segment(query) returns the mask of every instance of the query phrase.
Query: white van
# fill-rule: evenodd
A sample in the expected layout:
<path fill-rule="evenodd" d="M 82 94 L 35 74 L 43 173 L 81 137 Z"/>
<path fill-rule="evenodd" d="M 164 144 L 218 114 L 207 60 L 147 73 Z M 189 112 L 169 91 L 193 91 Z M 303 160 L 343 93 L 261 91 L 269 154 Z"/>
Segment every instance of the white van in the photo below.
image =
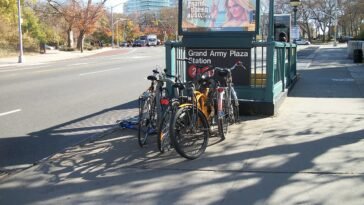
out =
<path fill-rule="evenodd" d="M 150 46 L 157 46 L 157 35 L 153 34 L 149 34 L 151 35 L 147 35 L 147 45 Z"/>

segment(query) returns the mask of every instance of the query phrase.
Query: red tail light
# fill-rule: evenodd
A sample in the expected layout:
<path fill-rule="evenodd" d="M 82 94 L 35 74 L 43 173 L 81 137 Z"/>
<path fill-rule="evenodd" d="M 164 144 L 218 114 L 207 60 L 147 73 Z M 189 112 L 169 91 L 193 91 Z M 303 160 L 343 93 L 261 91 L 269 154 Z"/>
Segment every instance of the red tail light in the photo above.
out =
<path fill-rule="evenodd" d="M 218 89 L 217 87 L 217 91 L 220 93 L 224 91 L 224 88 L 223 87 L 219 87 Z"/>
<path fill-rule="evenodd" d="M 161 105 L 168 105 L 169 103 L 169 99 L 165 98 L 162 98 L 160 101 Z"/>

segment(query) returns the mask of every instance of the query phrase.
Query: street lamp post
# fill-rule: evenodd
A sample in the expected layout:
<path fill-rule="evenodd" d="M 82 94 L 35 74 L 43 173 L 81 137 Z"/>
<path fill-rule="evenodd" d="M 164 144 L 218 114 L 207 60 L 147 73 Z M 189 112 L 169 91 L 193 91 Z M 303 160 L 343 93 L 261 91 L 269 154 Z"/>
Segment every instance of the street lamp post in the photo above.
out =
<path fill-rule="evenodd" d="M 336 42 L 337 36 L 337 23 L 338 25 L 337 18 L 337 0 L 335 0 L 335 4 L 334 8 L 335 6 L 335 11 L 334 15 L 335 19 L 334 30 L 334 41 L 333 46 L 335 46 L 336 48 L 337 44 L 337 40 Z"/>
<path fill-rule="evenodd" d="M 300 0 L 290 0 L 290 4 L 293 8 L 294 14 L 294 21 L 293 25 L 296 30 L 297 28 L 297 7 L 301 5 L 301 4 Z"/>
<path fill-rule="evenodd" d="M 111 25 L 112 29 L 111 27 L 112 33 L 112 37 L 111 48 L 114 48 L 114 30 L 113 29 L 114 25 L 113 20 L 113 7 L 111 7 Z"/>
<path fill-rule="evenodd" d="M 121 21 L 127 21 L 127 19 L 123 18 L 119 18 L 121 19 L 118 19 L 113 23 L 112 28 L 114 27 L 114 24 L 116 24 L 116 31 L 117 45 L 119 48 L 119 39 L 118 35 L 119 37 L 118 30 L 118 22 Z M 112 41 L 114 38 L 114 34 L 112 37 Z M 125 32 L 125 27 L 124 29 L 124 34 Z M 113 43 L 112 46 L 113 48 Z"/>
<path fill-rule="evenodd" d="M 112 37 L 112 41 L 111 43 L 113 49 L 114 46 L 114 31 L 113 26 L 114 28 L 113 15 L 113 8 L 118 6 L 124 3 L 122 2 L 113 6 L 111 6 L 111 23 Z"/>
<path fill-rule="evenodd" d="M 18 8 L 18 23 L 19 39 L 19 53 L 20 51 L 19 56 L 18 63 L 23 63 L 23 49 L 22 34 L 21 23 L 22 25 L 21 14 L 21 9 L 20 0 L 18 0 L 17 4 Z"/>

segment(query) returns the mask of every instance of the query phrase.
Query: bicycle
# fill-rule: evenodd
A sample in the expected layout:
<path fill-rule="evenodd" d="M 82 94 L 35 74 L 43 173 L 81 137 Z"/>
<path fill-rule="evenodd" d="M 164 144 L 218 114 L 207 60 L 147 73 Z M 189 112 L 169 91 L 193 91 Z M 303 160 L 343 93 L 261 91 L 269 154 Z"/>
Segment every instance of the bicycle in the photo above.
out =
<path fill-rule="evenodd" d="M 191 94 L 190 95 L 192 99 L 187 103 L 181 104 L 172 119 L 170 127 L 170 138 L 177 152 L 182 156 L 188 159 L 194 159 L 200 156 L 205 150 L 207 146 L 209 137 L 212 132 L 212 127 L 217 121 L 218 133 L 222 141 L 224 140 L 227 132 L 228 125 L 228 121 L 238 121 L 238 101 L 232 82 L 232 78 L 231 71 L 237 67 L 243 65 L 240 61 L 230 68 L 224 68 L 209 66 L 193 68 L 194 69 L 194 80 L 187 83 Z M 214 70 L 226 80 L 226 87 L 220 86 L 220 82 L 214 78 Z M 234 103 L 231 102 L 233 97 Z M 233 112 L 233 116 L 229 115 Z M 230 111 L 230 109 L 236 109 L 234 110 Z M 193 137 L 186 137 L 190 135 Z"/>
<path fill-rule="evenodd" d="M 237 68 L 240 67 L 244 69 L 246 69 L 244 65 L 243 65 L 241 61 L 236 62 L 231 68 L 226 68 L 216 67 L 216 70 L 219 76 L 223 77 L 225 81 L 225 87 L 220 87 L 218 92 L 222 93 L 222 98 L 224 101 L 223 106 L 224 104 L 224 109 L 223 107 L 224 112 L 219 114 L 219 118 L 222 118 L 223 115 L 226 115 L 230 124 L 231 124 L 235 123 L 239 121 L 239 104 L 238 100 L 237 95 L 233 86 L 232 77 L 232 71 Z"/>
<path fill-rule="evenodd" d="M 184 103 L 178 106 L 173 112 L 170 124 L 170 139 L 173 146 L 180 155 L 188 159 L 195 159 L 199 157 L 205 150 L 207 146 L 210 133 L 209 130 L 209 125 L 206 117 L 202 110 L 198 106 L 197 100 L 198 101 L 202 95 L 198 97 L 194 94 L 191 95 L 194 99 L 191 100 L 192 103 Z M 188 89 L 194 93 L 194 89 L 195 89 L 193 84 L 189 84 L 187 89 Z"/>
<path fill-rule="evenodd" d="M 176 112 L 181 104 L 188 103 L 186 102 L 190 101 L 187 96 L 182 96 L 182 91 L 186 89 L 187 83 L 182 83 L 179 78 L 180 77 L 176 77 L 176 81 L 172 86 L 173 89 L 175 94 L 173 98 L 171 98 L 166 101 L 166 105 L 168 105 L 164 113 L 161 124 L 161 127 L 158 140 L 158 148 L 161 153 L 165 153 L 163 152 L 168 151 L 173 147 L 172 144 L 170 137 L 170 129 L 171 121 Z"/>
<path fill-rule="evenodd" d="M 212 100 L 208 100 L 211 91 L 209 87 L 212 79 L 212 75 L 210 71 L 214 71 L 214 68 L 210 66 L 202 67 L 197 66 L 199 69 L 195 77 L 192 81 L 185 83 L 186 88 L 190 92 L 189 99 L 187 103 L 180 104 L 176 110 L 174 115 L 171 119 L 170 128 L 170 138 L 173 145 L 177 152 L 183 157 L 190 159 L 196 159 L 204 152 L 207 146 L 210 135 L 210 125 L 208 120 L 214 116 L 215 109 L 213 104 L 208 102 L 212 102 Z"/>
<path fill-rule="evenodd" d="M 169 75 L 167 74 L 168 77 L 172 77 L 175 78 L 175 82 L 172 85 L 174 96 L 171 98 L 165 98 L 161 100 L 161 104 L 162 104 L 167 107 L 164 111 L 163 117 L 162 117 L 158 136 L 157 141 L 158 148 L 161 153 L 171 150 L 172 146 L 171 147 L 170 134 L 170 125 L 171 117 L 174 115 L 175 111 L 182 101 L 183 97 L 182 95 L 181 97 L 181 92 L 184 88 L 184 86 L 181 82 L 180 77 L 178 76 Z"/>
<path fill-rule="evenodd" d="M 168 96 L 168 90 L 164 86 L 164 82 L 174 82 L 166 76 L 165 72 L 160 72 L 157 70 L 153 70 L 153 75 L 150 75 L 146 78 L 152 82 L 148 89 L 144 92 L 142 94 L 139 98 L 138 103 L 139 101 L 139 112 L 138 135 L 138 142 L 140 147 L 143 147 L 146 143 L 149 135 L 159 132 L 160 126 L 160 122 L 162 114 L 163 106 L 161 103 L 161 99 Z"/>

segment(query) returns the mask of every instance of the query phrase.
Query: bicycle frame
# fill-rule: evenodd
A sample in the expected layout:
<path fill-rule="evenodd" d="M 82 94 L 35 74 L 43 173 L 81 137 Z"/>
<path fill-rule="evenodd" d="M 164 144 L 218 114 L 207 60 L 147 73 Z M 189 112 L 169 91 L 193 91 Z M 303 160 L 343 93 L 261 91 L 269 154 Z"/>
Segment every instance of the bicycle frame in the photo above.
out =
<path fill-rule="evenodd" d="M 225 113 L 223 109 L 223 103 L 225 91 L 226 90 L 222 87 L 217 87 L 217 107 L 218 119 L 220 119 L 224 117 L 225 117 Z"/>

